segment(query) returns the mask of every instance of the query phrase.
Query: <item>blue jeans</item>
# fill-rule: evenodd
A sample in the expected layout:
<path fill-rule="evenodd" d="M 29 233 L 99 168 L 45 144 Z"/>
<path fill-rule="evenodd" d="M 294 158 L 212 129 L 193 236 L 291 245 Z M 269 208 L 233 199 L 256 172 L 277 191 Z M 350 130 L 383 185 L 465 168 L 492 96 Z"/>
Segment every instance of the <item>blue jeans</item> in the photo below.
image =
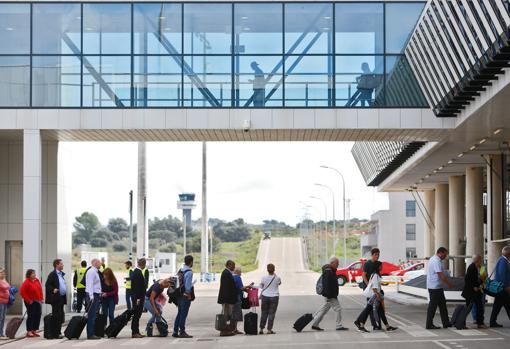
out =
<path fill-rule="evenodd" d="M 107 297 L 102 299 L 102 310 L 103 314 L 107 315 L 109 320 L 110 325 L 113 322 L 114 318 L 115 305 L 114 298 L 112 297 Z"/>
<path fill-rule="evenodd" d="M 160 320 L 160 318 L 156 316 L 153 308 L 149 298 L 147 297 L 146 296 L 145 303 L 145 307 L 150 314 L 152 315 L 147 324 L 147 325 L 151 325 L 152 324 L 158 320 Z M 160 312 L 161 312 L 161 308 L 157 303 L 156 305 L 157 307 Z"/>
<path fill-rule="evenodd" d="M 126 294 L 125 296 L 126 300 L 127 310 L 132 310 L 131 294 L 131 290 L 130 289 L 126 289 Z"/>
<path fill-rule="evenodd" d="M 95 324 L 97 309 L 99 305 L 99 295 L 94 295 L 94 299 L 90 300 L 91 304 L 89 308 L 87 320 L 87 337 L 91 337 L 95 335 Z"/>
<path fill-rule="evenodd" d="M 0 304 L 0 337 L 3 337 L 4 335 L 4 325 L 7 308 L 7 304 Z"/>
<path fill-rule="evenodd" d="M 174 333 L 183 332 L 185 332 L 185 327 L 186 321 L 189 311 L 191 305 L 191 301 L 184 297 L 179 297 L 178 302 L 178 311 L 174 324 Z"/>

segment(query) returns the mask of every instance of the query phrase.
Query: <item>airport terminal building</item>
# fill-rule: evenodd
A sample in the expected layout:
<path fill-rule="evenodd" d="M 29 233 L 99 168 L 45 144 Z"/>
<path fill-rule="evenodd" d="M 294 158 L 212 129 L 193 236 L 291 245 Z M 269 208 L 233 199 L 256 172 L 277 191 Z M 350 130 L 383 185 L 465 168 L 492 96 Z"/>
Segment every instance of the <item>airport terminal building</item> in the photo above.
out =
<path fill-rule="evenodd" d="M 426 214 L 425 255 L 431 255 L 435 246 L 449 246 L 454 256 L 487 252 L 490 264 L 510 236 L 508 149 L 510 119 L 505 115 L 509 105 L 510 13 L 508 0 L 408 1 L 133 1 L 54 1 L 0 1 L 0 213 L 0 264 L 5 264 L 12 278 L 22 277 L 22 269 L 33 268 L 45 276 L 54 257 L 63 257 L 69 269 L 71 257 L 71 234 L 65 214 L 64 153 L 60 141 L 357 141 L 352 152 L 367 183 L 386 191 L 423 191 L 424 202 L 417 202 Z"/>

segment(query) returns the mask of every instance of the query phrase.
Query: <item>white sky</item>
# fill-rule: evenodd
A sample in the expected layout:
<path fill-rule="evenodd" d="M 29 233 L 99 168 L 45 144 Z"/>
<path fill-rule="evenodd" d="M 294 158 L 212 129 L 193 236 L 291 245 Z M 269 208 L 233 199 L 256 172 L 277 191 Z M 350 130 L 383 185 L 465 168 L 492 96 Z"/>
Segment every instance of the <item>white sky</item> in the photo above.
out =
<path fill-rule="evenodd" d="M 332 219 L 331 194 L 326 188 L 317 187 L 313 183 L 322 183 L 330 186 L 335 192 L 337 220 L 342 218 L 341 183 L 339 176 L 331 170 L 321 169 L 320 164 L 338 168 L 345 175 L 347 187 L 347 198 L 351 200 L 351 217 L 368 218 L 375 211 L 388 208 L 387 195 L 366 186 L 350 152 L 353 143 L 342 142 L 293 142 L 227 143 L 213 142 L 208 144 L 208 216 L 228 220 L 242 218 L 251 223 L 260 223 L 265 219 L 276 219 L 294 225 L 304 213 L 301 201 L 317 207 L 309 211 L 313 219 L 323 218 L 324 206 L 320 201 L 308 198 L 312 195 L 322 197 L 328 205 L 328 219 Z M 108 218 L 121 217 L 128 219 L 128 192 L 133 189 L 136 200 L 137 172 L 137 143 L 76 143 L 65 143 L 70 156 L 65 165 L 65 178 L 68 189 L 68 212 L 73 220 L 84 211 L 90 211 L 98 215 L 103 224 L 107 223 Z M 193 219 L 200 217 L 202 143 L 174 142 L 170 143 L 148 143 L 147 148 L 148 189 L 147 208 L 149 218 L 181 214 L 176 207 L 179 192 L 195 192 L 198 206 L 193 215 Z M 136 202 L 134 212 L 136 221 Z"/>

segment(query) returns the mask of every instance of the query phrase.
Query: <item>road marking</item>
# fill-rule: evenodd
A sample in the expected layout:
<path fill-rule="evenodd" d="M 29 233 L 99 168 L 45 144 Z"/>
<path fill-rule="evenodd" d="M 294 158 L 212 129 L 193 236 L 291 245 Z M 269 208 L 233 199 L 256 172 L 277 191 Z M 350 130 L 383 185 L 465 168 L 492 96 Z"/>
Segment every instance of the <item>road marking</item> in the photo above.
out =
<path fill-rule="evenodd" d="M 485 336 L 488 334 L 481 331 L 473 329 L 468 329 L 460 330 L 449 328 L 449 330 L 457 334 L 457 335 L 468 336 Z"/>
<path fill-rule="evenodd" d="M 34 342 L 30 344 L 24 346 L 24 348 L 42 348 L 50 346 L 53 346 L 60 343 L 64 342 L 66 340 L 61 341 L 47 340 L 43 341 L 40 341 Z"/>
<path fill-rule="evenodd" d="M 106 342 L 110 340 L 82 340 L 72 345 L 74 347 L 94 347 L 100 345 L 104 345 L 105 343 Z"/>
<path fill-rule="evenodd" d="M 444 349 L 452 349 L 452 348 L 439 341 L 432 341 L 432 342 L 441 347 Z"/>
<path fill-rule="evenodd" d="M 367 339 L 385 339 L 390 337 L 385 333 L 380 331 L 375 331 L 377 332 L 361 333 L 364 338 Z"/>
<path fill-rule="evenodd" d="M 498 330 L 491 328 L 492 329 L 488 329 L 491 331 L 498 334 L 508 337 L 510 337 L 510 333 L 507 333 L 503 331 Z"/>
<path fill-rule="evenodd" d="M 121 346 L 143 346 L 148 344 L 154 339 L 151 337 L 147 338 L 137 339 L 129 339 L 119 345 Z"/>
<path fill-rule="evenodd" d="M 413 337 L 436 337 L 439 335 L 430 331 L 425 329 L 417 325 L 413 325 L 411 326 L 403 326 L 398 328 L 400 328 L 404 331 L 406 332 Z"/>

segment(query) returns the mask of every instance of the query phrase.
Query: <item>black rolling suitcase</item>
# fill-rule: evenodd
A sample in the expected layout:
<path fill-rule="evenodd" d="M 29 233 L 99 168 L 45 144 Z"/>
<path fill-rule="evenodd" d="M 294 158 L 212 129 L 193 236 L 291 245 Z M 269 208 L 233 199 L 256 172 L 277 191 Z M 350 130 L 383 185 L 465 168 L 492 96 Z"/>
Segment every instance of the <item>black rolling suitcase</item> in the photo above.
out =
<path fill-rule="evenodd" d="M 107 320 L 107 315 L 101 312 L 96 315 L 95 326 L 94 331 L 96 336 L 103 338 L 105 335 L 105 331 Z"/>
<path fill-rule="evenodd" d="M 462 305 L 458 305 L 454 310 L 454 311 L 451 318 L 451 322 L 454 327 L 458 330 L 466 329 L 466 319 L 471 309 L 471 304 L 470 306 Z"/>
<path fill-rule="evenodd" d="M 132 311 L 128 310 L 127 310 L 115 318 L 111 324 L 106 328 L 105 333 L 106 334 L 108 338 L 117 337 L 118 335 L 124 327 L 128 324 L 132 317 Z"/>
<path fill-rule="evenodd" d="M 58 332 L 57 324 L 52 315 L 53 314 L 49 314 L 45 316 L 44 316 L 43 320 L 44 328 L 44 338 L 47 339 L 57 339 L 59 334 Z"/>
<path fill-rule="evenodd" d="M 293 324 L 293 328 L 298 332 L 301 332 L 313 319 L 313 315 L 311 314 L 305 314 L 296 320 L 297 321 Z"/>
<path fill-rule="evenodd" d="M 87 317 L 85 316 L 73 316 L 70 321 L 64 332 L 64 336 L 68 339 L 79 339 L 84 329 L 87 324 Z"/>
<path fill-rule="evenodd" d="M 246 335 L 257 335 L 258 325 L 258 314 L 255 312 L 250 312 L 244 315 L 244 331 Z"/>

